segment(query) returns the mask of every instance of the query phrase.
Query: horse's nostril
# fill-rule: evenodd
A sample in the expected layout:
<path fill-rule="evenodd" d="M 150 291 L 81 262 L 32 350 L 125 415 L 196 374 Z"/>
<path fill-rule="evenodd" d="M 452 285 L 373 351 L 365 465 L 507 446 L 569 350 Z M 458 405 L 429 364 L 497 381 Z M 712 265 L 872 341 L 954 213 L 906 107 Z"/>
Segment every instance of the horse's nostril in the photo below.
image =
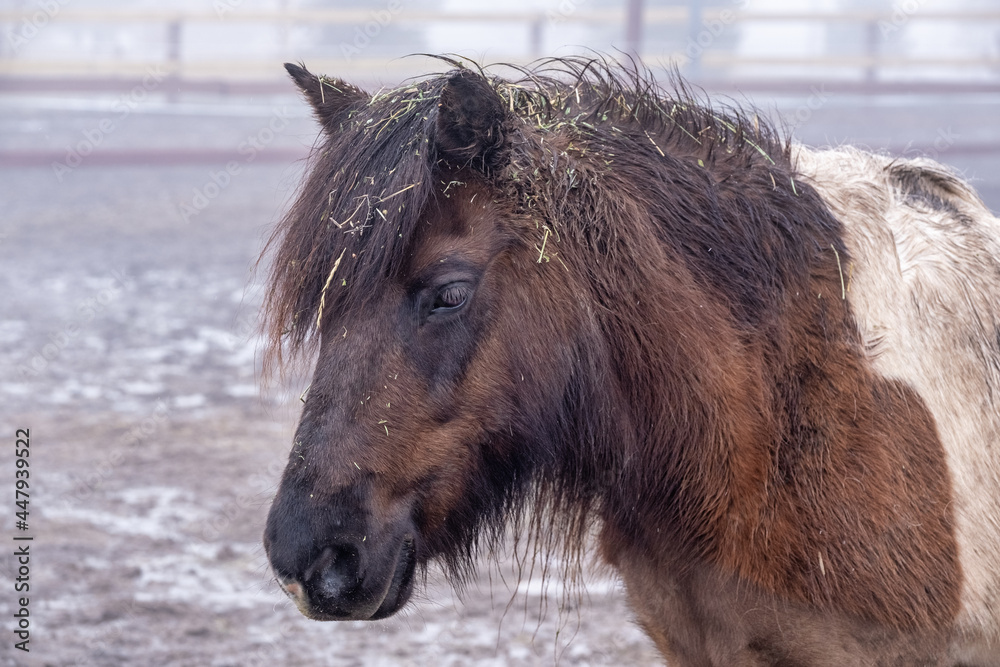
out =
<path fill-rule="evenodd" d="M 315 589 L 322 595 L 329 598 L 338 598 L 346 592 L 356 587 L 360 580 L 360 552 L 355 546 L 348 544 L 342 544 L 325 548 L 321 555 L 304 573 L 304 582 L 311 588 Z"/>
<path fill-rule="evenodd" d="M 303 574 L 303 581 L 307 582 L 311 580 L 317 572 L 323 572 L 332 562 L 334 558 L 333 549 L 328 546 L 315 561 L 307 568 Z"/>

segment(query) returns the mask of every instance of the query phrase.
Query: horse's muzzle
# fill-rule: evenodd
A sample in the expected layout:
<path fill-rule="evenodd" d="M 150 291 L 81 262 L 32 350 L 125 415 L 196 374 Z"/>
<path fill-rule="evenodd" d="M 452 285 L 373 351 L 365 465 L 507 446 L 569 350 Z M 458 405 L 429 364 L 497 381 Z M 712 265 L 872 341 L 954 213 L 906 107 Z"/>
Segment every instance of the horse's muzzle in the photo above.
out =
<path fill-rule="evenodd" d="M 405 538 L 399 543 L 390 567 L 385 571 L 361 570 L 362 559 L 357 545 L 341 544 L 326 547 L 317 559 L 299 576 L 284 577 L 278 574 L 279 584 L 305 616 L 317 620 L 375 620 L 394 614 L 410 597 L 416 561 L 412 538 Z"/>
<path fill-rule="evenodd" d="M 367 620 L 387 617 L 403 606 L 411 595 L 416 564 L 415 528 L 407 516 L 383 517 L 381 521 L 371 516 L 366 490 L 358 487 L 345 489 L 318 506 L 308 501 L 309 495 L 293 485 L 283 485 L 270 511 L 264 536 L 264 546 L 278 582 L 305 616 L 318 620 Z"/>

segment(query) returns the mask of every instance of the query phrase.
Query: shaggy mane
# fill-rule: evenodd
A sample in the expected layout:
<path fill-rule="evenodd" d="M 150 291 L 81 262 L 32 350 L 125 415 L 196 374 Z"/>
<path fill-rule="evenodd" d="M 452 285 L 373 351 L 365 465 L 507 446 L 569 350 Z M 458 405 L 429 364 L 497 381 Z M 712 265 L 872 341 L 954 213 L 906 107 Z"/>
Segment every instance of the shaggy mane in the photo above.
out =
<path fill-rule="evenodd" d="M 318 340 L 319 320 L 359 306 L 402 267 L 427 202 L 449 185 L 441 180 L 446 167 L 434 142 L 439 98 L 454 71 L 418 80 L 369 96 L 340 82 L 321 77 L 322 88 L 330 95 L 356 93 L 333 130 L 329 125 L 310 158 L 309 173 L 294 204 L 274 231 L 261 258 L 272 256 L 271 280 L 265 303 L 266 371 L 281 367 L 285 361 L 307 354 Z M 490 160 L 477 165 L 492 187 L 526 207 L 553 208 L 577 185 L 578 170 L 558 167 L 559 155 L 555 153 L 550 173 L 538 174 L 536 151 L 560 137 L 576 149 L 574 160 L 602 172 L 636 161 L 636 155 L 696 164 L 718 181 L 751 169 L 790 172 L 789 145 L 768 122 L 738 108 L 715 109 L 695 96 L 675 74 L 670 89 L 663 89 L 650 71 L 634 63 L 624 64 L 593 58 L 546 59 L 527 69 L 503 64 L 491 67 L 512 70 L 518 76 L 508 81 L 472 64 L 505 104 L 503 145 L 498 145 Z M 462 71 L 469 71 L 461 61 L 439 58 Z M 593 220 L 595 226 L 620 222 Z"/>

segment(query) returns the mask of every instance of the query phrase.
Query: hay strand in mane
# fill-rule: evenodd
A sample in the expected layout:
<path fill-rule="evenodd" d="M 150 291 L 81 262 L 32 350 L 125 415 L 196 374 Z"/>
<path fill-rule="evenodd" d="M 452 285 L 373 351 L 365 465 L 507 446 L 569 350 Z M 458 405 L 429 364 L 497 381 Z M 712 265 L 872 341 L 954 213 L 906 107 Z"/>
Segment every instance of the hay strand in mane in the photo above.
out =
<path fill-rule="evenodd" d="M 316 319 L 316 328 L 318 331 L 321 327 L 323 311 L 325 304 L 325 296 L 336 271 L 340 264 L 346 251 L 346 246 L 342 251 L 333 265 L 321 292 L 321 296 Z"/>
<path fill-rule="evenodd" d="M 722 161 L 747 165 L 756 155 L 774 166 L 776 154 L 787 158 L 787 144 L 754 114 L 752 122 L 738 108 L 721 111 L 704 104 L 675 76 L 672 90 L 663 89 L 650 72 L 631 61 L 621 64 L 601 58 L 545 59 L 530 67 L 502 64 L 486 68 L 457 56 L 437 58 L 458 69 L 369 95 L 338 79 L 314 78 L 297 65 L 288 68 L 316 108 L 326 132 L 312 154 L 310 174 L 296 201 L 272 235 L 264 252 L 272 259 L 272 276 L 265 306 L 267 340 L 264 369 L 280 368 L 287 352 L 293 358 L 310 349 L 320 328 L 298 326 L 301 321 L 316 320 L 365 300 L 365 287 L 393 274 L 399 267 L 436 183 L 434 175 L 445 163 L 462 164 L 461 145 L 444 146 L 437 123 L 442 104 L 448 105 L 448 86 L 482 86 L 498 95 L 504 112 L 484 127 L 496 127 L 498 133 L 464 137 L 463 141 L 487 142 L 485 170 L 498 190 L 518 197 L 529 207 L 553 208 L 579 185 L 580 169 L 558 169 L 559 163 L 586 162 L 588 155 L 599 156 L 606 169 L 617 161 L 621 142 L 638 133 L 658 157 L 673 160 L 689 158 L 708 169 Z M 542 151 L 553 171 L 545 193 L 531 177 Z M 565 157 L 550 148 L 549 139 L 558 135 L 571 138 Z M 491 73 L 502 68 L 520 76 L 508 81 Z M 343 263 L 331 268 L 330 260 L 339 251 L 346 252 Z M 347 287 L 327 281 L 334 271 L 344 278 Z M 478 114 L 481 110 L 455 109 L 461 114 Z M 498 170 L 499 159 L 509 166 Z"/>

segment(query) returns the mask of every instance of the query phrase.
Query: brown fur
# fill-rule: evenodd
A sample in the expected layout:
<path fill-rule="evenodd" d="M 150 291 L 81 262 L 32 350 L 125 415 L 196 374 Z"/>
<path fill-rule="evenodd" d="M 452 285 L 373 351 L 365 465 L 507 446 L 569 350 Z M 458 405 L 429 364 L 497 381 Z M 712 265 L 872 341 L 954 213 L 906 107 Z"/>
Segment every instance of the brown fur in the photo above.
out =
<path fill-rule="evenodd" d="M 318 361 L 293 453 L 264 537 L 275 570 L 309 614 L 328 618 L 339 599 L 316 582 L 308 596 L 299 585 L 326 542 L 356 558 L 396 563 L 381 576 L 400 578 L 408 547 L 417 565 L 439 557 L 461 578 L 480 545 L 491 547 L 525 504 L 535 509 L 543 542 L 560 530 L 570 548 L 579 548 L 592 521 L 599 521 L 601 554 L 621 571 L 640 621 L 666 656 L 682 665 L 942 664 L 963 588 L 951 508 L 951 483 L 934 419 L 914 389 L 873 371 L 846 298 L 848 256 L 841 225 L 810 185 L 798 179 L 786 146 L 767 128 L 734 112 L 722 118 L 681 91 L 672 100 L 639 72 L 615 71 L 598 63 L 569 61 L 559 65 L 573 77 L 565 84 L 533 74 L 515 85 L 463 70 L 369 99 L 334 82 L 345 99 L 316 108 L 329 132 L 298 202 L 278 232 L 268 312 L 275 349 L 319 343 Z M 455 278 L 470 291 L 461 312 L 429 310 Z M 352 523 L 394 538 L 357 544 L 340 525 Z M 315 81 L 294 65 L 290 70 L 315 104 Z M 380 607 L 374 618 L 396 611 L 406 595 Z M 294 500 L 309 492 L 312 510 Z"/>

